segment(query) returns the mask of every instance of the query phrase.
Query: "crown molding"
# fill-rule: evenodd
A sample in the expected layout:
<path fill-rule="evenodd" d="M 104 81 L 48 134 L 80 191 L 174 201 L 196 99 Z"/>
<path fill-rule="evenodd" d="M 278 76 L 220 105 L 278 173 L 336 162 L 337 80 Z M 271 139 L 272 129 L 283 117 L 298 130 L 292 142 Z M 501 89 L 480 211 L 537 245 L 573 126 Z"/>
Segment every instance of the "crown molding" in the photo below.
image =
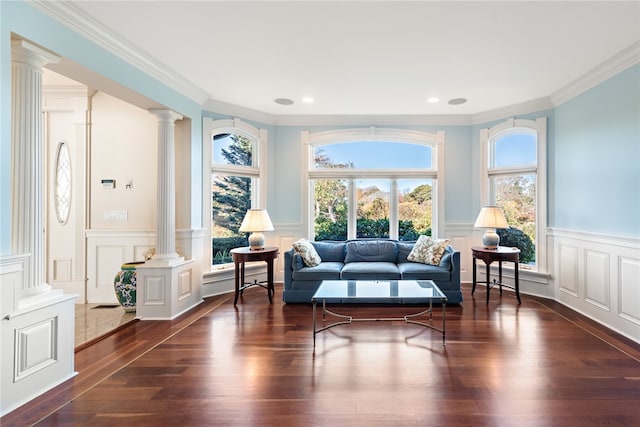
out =
<path fill-rule="evenodd" d="M 251 109 L 237 105 L 209 99 L 203 106 L 204 110 L 234 117 L 241 117 L 245 120 L 253 121 L 276 126 L 352 126 L 392 125 L 403 126 L 426 126 L 467 125 L 471 124 L 471 115 L 465 115 L 338 115 L 275 115 Z"/>
<path fill-rule="evenodd" d="M 329 126 L 333 125 L 342 126 L 463 126 L 471 124 L 471 116 L 467 115 L 279 115 L 274 118 L 277 125 L 317 126 Z"/>
<path fill-rule="evenodd" d="M 203 109 L 212 113 L 230 116 L 231 117 L 240 117 L 244 120 L 249 121 L 253 121 L 265 124 L 272 125 L 276 125 L 276 116 L 260 111 L 216 100 L 210 98 L 202 105 Z"/>
<path fill-rule="evenodd" d="M 543 97 L 537 99 L 492 110 L 474 115 L 472 118 L 472 124 L 475 125 L 488 123 L 493 121 L 502 120 L 508 117 L 512 117 L 537 112 L 555 107 L 549 97 Z"/>
<path fill-rule="evenodd" d="M 149 57 L 145 52 L 126 41 L 68 1 L 32 0 L 30 4 L 77 33 L 166 85 L 183 94 L 209 112 L 237 117 L 270 125 L 291 126 L 366 125 L 427 126 L 460 126 L 482 124 L 508 117 L 532 113 L 556 107 L 601 83 L 633 65 L 640 63 L 640 40 L 636 42 L 608 60 L 567 85 L 548 96 L 472 115 L 276 115 L 211 99 L 209 94 L 191 83 L 159 62 Z"/>
<path fill-rule="evenodd" d="M 555 92 L 550 97 L 554 107 L 562 104 L 590 89 L 634 65 L 640 63 L 640 41 L 637 41 L 608 60 L 586 73 L 582 76 Z"/>
<path fill-rule="evenodd" d="M 201 106 L 210 96 L 207 92 L 197 87 L 164 65 L 153 59 L 145 52 L 128 42 L 69 2 L 64 1 L 33 0 L 30 4 L 57 21 L 123 60 L 184 95 Z"/>

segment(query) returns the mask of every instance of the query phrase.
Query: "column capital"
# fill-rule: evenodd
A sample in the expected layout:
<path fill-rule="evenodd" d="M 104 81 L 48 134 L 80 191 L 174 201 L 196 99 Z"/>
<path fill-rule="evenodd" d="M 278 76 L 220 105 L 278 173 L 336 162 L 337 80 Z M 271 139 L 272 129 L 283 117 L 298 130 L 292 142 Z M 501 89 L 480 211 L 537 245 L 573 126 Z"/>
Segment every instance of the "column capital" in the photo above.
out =
<path fill-rule="evenodd" d="M 159 122 L 173 123 L 177 120 L 182 120 L 183 116 L 171 110 L 167 109 L 148 109 L 149 112 L 157 117 Z"/>
<path fill-rule="evenodd" d="M 30 42 L 20 39 L 15 39 L 11 41 L 11 48 L 12 62 L 26 64 L 35 67 L 40 68 L 49 63 L 60 63 L 61 57 Z"/>

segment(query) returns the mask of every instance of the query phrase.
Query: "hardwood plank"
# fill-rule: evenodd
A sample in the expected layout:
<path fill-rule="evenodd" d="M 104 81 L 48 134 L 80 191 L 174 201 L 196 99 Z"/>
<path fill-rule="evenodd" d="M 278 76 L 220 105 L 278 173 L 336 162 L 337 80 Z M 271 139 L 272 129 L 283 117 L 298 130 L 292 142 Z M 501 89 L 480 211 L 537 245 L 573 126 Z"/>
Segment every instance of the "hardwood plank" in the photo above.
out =
<path fill-rule="evenodd" d="M 273 305 L 269 305 L 262 289 L 248 290 L 235 308 L 230 295 L 207 299 L 205 303 L 175 321 L 137 322 L 75 353 L 78 376 L 1 419 L 2 425 L 117 425 L 134 422 L 136 426 L 179 425 L 341 425 L 558 426 L 640 425 L 640 346 L 555 302 L 524 295 L 520 307 L 511 293 L 495 294 L 487 307 L 481 290 L 473 298 L 465 285 L 463 305 L 447 307 L 447 346 L 438 332 L 402 322 L 366 322 L 337 327 L 318 334 L 315 352 L 313 347 L 311 305 L 284 305 L 277 286 Z M 406 307 L 341 306 L 336 310 L 347 310 L 366 317 L 405 313 Z M 439 324 L 441 313 L 437 310 L 433 320 Z"/>

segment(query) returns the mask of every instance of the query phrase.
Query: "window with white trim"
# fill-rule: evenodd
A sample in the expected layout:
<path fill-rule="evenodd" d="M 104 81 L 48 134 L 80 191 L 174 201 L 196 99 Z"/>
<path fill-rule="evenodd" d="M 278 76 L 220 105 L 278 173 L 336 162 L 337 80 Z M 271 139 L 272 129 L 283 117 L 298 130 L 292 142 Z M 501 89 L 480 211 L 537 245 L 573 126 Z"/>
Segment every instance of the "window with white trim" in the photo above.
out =
<path fill-rule="evenodd" d="M 341 240 L 378 237 L 402 240 L 416 240 L 420 234 L 438 236 L 437 221 L 441 207 L 441 181 L 438 174 L 438 164 L 442 164 L 444 132 L 432 133 L 394 129 L 353 129 L 314 133 L 303 132 L 303 140 L 308 146 L 308 166 L 309 237 L 315 240 Z"/>
<path fill-rule="evenodd" d="M 482 197 L 483 205 L 498 205 L 505 215 L 510 228 L 498 231 L 503 246 L 516 246 L 521 250 L 520 261 L 524 267 L 541 270 L 542 249 L 538 243 L 542 241 L 542 236 L 546 227 L 546 117 L 536 120 L 510 119 L 489 129 L 482 129 L 480 139 L 483 150 L 483 180 Z"/>
<path fill-rule="evenodd" d="M 262 147 L 266 139 L 266 131 L 258 129 L 239 120 L 217 120 L 212 122 L 209 131 L 209 147 L 211 154 L 210 209 L 211 245 L 211 264 L 216 265 L 231 263 L 230 250 L 237 247 L 248 246 L 247 233 L 240 232 L 239 228 L 248 209 L 261 207 L 264 191 L 261 185 L 264 180 L 264 151 Z"/>

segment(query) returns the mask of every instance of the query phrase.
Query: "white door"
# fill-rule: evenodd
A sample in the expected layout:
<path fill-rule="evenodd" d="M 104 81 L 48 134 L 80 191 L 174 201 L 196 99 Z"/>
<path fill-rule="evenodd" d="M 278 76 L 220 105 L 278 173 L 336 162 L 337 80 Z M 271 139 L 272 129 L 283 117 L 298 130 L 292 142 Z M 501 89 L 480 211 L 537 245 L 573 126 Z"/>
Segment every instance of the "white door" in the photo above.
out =
<path fill-rule="evenodd" d="M 44 179 L 46 191 L 45 210 L 46 210 L 45 231 L 46 281 L 53 288 L 62 289 L 66 293 L 78 295 L 77 304 L 86 302 L 85 279 L 85 268 L 84 229 L 85 221 L 85 168 L 84 163 L 85 139 L 84 110 L 79 121 L 77 113 L 57 105 L 55 110 L 45 108 L 44 121 L 44 140 L 46 156 Z"/>

